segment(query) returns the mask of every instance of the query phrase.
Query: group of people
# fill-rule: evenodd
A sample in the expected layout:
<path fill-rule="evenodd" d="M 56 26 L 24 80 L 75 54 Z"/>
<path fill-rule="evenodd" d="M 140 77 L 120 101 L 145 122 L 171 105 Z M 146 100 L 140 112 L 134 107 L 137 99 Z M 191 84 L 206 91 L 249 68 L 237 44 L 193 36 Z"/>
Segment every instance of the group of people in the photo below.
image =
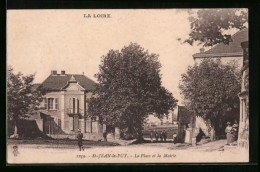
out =
<path fill-rule="evenodd" d="M 233 125 L 231 125 L 231 122 L 227 122 L 227 126 L 225 130 L 227 141 L 227 145 L 229 145 L 234 142 L 237 141 L 238 137 L 238 130 L 239 126 L 237 120 L 236 122 L 235 120 Z"/>
<path fill-rule="evenodd" d="M 152 143 L 155 137 L 155 141 L 158 142 L 160 138 L 161 143 L 162 142 L 166 142 L 167 136 L 167 134 L 166 130 L 164 130 L 158 133 L 157 131 L 151 131 L 150 133 L 150 137 Z"/>

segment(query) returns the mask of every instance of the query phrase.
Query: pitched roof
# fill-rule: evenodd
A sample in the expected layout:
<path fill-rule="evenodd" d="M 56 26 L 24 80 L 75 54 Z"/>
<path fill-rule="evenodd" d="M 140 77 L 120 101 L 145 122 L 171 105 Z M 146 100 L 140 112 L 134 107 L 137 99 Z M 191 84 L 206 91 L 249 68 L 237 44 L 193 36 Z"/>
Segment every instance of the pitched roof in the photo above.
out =
<path fill-rule="evenodd" d="M 188 124 L 192 122 L 192 119 L 193 113 L 188 110 L 188 109 L 183 106 L 178 106 L 178 116 L 177 120 L 181 123 L 185 123 Z"/>
<path fill-rule="evenodd" d="M 237 32 L 233 35 L 230 37 L 232 38 L 232 42 L 229 43 L 229 45 L 224 45 L 226 44 L 222 43 L 216 45 L 212 48 L 204 52 L 194 54 L 193 56 L 194 60 L 195 58 L 214 57 L 231 57 L 242 56 L 243 54 L 243 52 L 241 46 L 241 42 L 248 41 L 248 28 L 246 28 Z"/>
<path fill-rule="evenodd" d="M 90 91 L 93 90 L 94 90 L 96 83 L 84 75 L 78 74 L 67 74 L 65 75 L 51 75 L 44 81 L 43 81 L 42 85 L 43 89 L 50 90 L 61 90 L 68 82 L 72 77 L 73 76 L 78 83 L 85 89 Z"/>
<path fill-rule="evenodd" d="M 33 84 L 31 89 L 33 90 L 31 91 L 34 91 L 38 89 L 38 87 L 42 84 L 38 83 L 34 83 L 36 84 Z"/>

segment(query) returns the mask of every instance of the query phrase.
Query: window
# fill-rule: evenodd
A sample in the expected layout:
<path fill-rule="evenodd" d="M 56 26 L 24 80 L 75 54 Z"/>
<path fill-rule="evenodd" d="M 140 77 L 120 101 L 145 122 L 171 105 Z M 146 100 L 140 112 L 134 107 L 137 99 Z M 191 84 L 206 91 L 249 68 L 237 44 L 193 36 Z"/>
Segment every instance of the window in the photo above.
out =
<path fill-rule="evenodd" d="M 74 113 L 72 114 L 79 113 L 80 113 L 79 105 L 80 107 L 79 99 L 75 98 L 70 98 L 69 101 L 69 112 Z"/>
<path fill-rule="evenodd" d="M 54 98 L 48 98 L 48 109 L 53 110 L 54 108 L 53 104 L 54 102 Z"/>
<path fill-rule="evenodd" d="M 73 113 L 75 113 L 75 98 L 73 98 Z"/>
<path fill-rule="evenodd" d="M 59 109 L 59 105 L 58 98 L 45 98 L 44 101 L 44 108 L 50 110 L 55 110 Z"/>
<path fill-rule="evenodd" d="M 43 108 L 46 109 L 47 109 L 47 98 L 44 98 L 43 101 Z"/>

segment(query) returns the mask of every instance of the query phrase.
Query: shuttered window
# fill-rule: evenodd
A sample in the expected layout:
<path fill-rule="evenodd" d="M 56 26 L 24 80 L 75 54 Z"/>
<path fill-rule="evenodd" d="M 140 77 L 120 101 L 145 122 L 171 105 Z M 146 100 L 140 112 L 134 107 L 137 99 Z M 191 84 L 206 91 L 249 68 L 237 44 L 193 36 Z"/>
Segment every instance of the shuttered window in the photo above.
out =
<path fill-rule="evenodd" d="M 58 98 L 55 98 L 55 109 L 58 110 L 59 109 L 59 105 Z"/>
<path fill-rule="evenodd" d="M 43 101 L 43 108 L 46 109 L 47 109 L 47 98 L 44 98 Z"/>
<path fill-rule="evenodd" d="M 59 103 L 58 98 L 47 98 L 49 99 L 45 99 L 44 102 L 44 108 L 48 109 L 49 110 L 55 110 L 59 109 Z"/>
<path fill-rule="evenodd" d="M 53 107 L 54 99 L 55 98 L 48 98 L 48 109 L 53 110 L 54 106 Z"/>

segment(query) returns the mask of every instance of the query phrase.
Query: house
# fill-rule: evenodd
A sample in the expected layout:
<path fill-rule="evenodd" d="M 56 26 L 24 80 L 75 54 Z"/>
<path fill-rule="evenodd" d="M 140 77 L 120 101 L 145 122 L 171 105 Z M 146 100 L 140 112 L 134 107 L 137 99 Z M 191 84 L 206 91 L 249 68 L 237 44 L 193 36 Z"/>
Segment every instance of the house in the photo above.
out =
<path fill-rule="evenodd" d="M 80 129 L 83 134 L 85 139 L 94 140 L 99 140 L 103 138 L 103 132 L 106 128 L 106 126 L 100 123 L 98 117 L 90 117 L 88 114 L 88 104 L 90 99 L 93 95 L 93 91 L 95 87 L 96 83 L 87 77 L 83 74 L 67 74 L 64 70 L 59 74 L 54 69 L 49 76 L 40 84 L 39 84 L 46 93 L 41 104 L 41 107 L 39 111 L 39 115 L 35 119 L 40 130 L 44 133 L 54 138 L 75 138 L 75 135 Z"/>
<path fill-rule="evenodd" d="M 237 63 L 241 68 L 243 65 L 243 51 L 241 48 L 241 42 L 247 41 L 248 39 L 248 28 L 241 30 L 231 36 L 232 40 L 233 41 L 229 43 L 229 45 L 222 43 L 216 45 L 210 49 L 206 51 L 204 51 L 204 48 L 200 49 L 200 53 L 197 53 L 193 55 L 193 57 L 194 61 L 198 63 L 202 61 L 203 59 L 208 58 L 213 58 L 215 59 L 220 58 L 223 63 Z"/>
<path fill-rule="evenodd" d="M 206 58 L 219 59 L 225 64 L 232 63 L 236 63 L 241 70 L 245 62 L 243 59 L 244 52 L 248 49 L 244 47 L 242 50 L 241 45 L 241 43 L 247 44 L 243 42 L 249 41 L 248 40 L 248 28 L 239 31 L 233 35 L 231 36 L 232 40 L 233 41 L 228 44 L 230 45 L 226 45 L 223 43 L 218 44 L 206 51 L 202 48 L 199 53 L 194 54 L 193 57 L 195 63 L 199 63 L 204 59 Z M 210 130 L 210 127 L 207 122 L 202 119 L 203 118 L 198 118 L 196 117 L 195 133 L 194 134 L 198 133 L 199 129 L 203 129 L 202 130 L 206 136 L 210 136 L 214 135 L 209 131 L 213 131 L 214 130 Z M 240 95 L 241 103 L 246 99 L 241 95 L 245 94 L 243 92 L 243 90 Z M 224 127 L 221 123 L 220 126 L 224 132 Z M 241 121 L 241 116 L 240 118 L 240 123 Z M 248 101 L 248 97 L 247 100 L 245 101 Z M 244 110 L 239 110 L 242 111 Z"/>
<path fill-rule="evenodd" d="M 248 41 L 246 41 L 241 43 L 241 46 L 243 50 L 243 67 L 241 71 L 242 72 L 242 76 L 241 91 L 239 95 L 240 101 L 240 113 L 239 128 L 238 141 L 238 145 L 240 148 L 244 148 L 247 150 L 249 150 L 249 89 L 249 66 Z"/>
<path fill-rule="evenodd" d="M 154 113 L 149 114 L 147 118 L 146 119 L 146 125 L 149 126 L 155 126 L 166 125 L 170 125 L 174 123 L 176 117 L 175 116 L 177 115 L 175 115 L 173 110 L 169 110 L 168 112 L 168 116 L 165 116 L 161 119 L 160 119 L 157 117 L 156 117 Z"/>

